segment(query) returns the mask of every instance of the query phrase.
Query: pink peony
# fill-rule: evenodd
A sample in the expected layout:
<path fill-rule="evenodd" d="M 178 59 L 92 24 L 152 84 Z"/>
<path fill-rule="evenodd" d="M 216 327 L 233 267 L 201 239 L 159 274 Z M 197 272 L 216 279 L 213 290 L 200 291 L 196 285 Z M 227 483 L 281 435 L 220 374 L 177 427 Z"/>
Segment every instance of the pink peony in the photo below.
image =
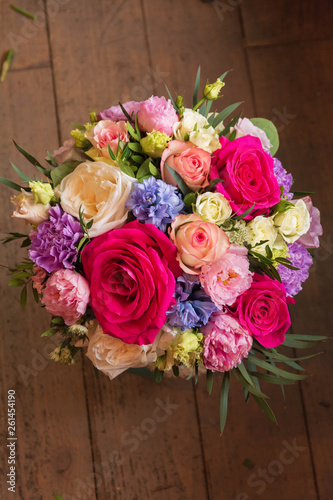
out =
<path fill-rule="evenodd" d="M 244 357 L 246 357 L 251 349 L 253 340 L 248 331 L 241 326 L 237 319 L 230 315 L 219 311 L 212 314 L 208 324 L 201 329 L 204 335 L 203 346 L 203 361 L 206 368 L 211 370 L 220 372 L 229 371 L 240 363 Z"/>
<path fill-rule="evenodd" d="M 109 145 L 112 150 L 115 155 L 117 150 L 119 140 L 123 142 L 128 142 L 129 138 L 127 130 L 126 123 L 123 121 L 116 123 L 109 120 L 102 120 L 96 125 L 88 131 L 87 131 L 85 135 L 89 141 L 93 144 L 94 147 L 99 149 L 104 157 L 110 158 L 108 147 Z"/>
<path fill-rule="evenodd" d="M 203 221 L 199 215 L 194 214 L 188 215 L 180 215 L 175 218 L 169 230 L 171 239 L 177 247 L 178 253 L 177 258 L 181 267 L 186 273 L 194 275 L 201 273 L 201 270 L 204 265 L 209 265 L 222 258 L 227 251 L 230 245 L 229 239 L 225 232 L 215 224 Z"/>
<path fill-rule="evenodd" d="M 100 120 L 111 120 L 115 122 L 123 121 L 127 121 L 128 119 L 121 109 L 120 105 L 116 105 L 99 113 L 98 118 Z M 122 105 L 128 114 L 130 116 L 134 118 L 138 112 L 140 108 L 141 103 L 134 101 L 127 101 L 129 102 L 122 103 Z"/>
<path fill-rule="evenodd" d="M 219 260 L 209 266 L 204 266 L 200 278 L 201 284 L 205 291 L 210 297 L 216 306 L 220 309 L 225 305 L 232 306 L 239 295 L 243 294 L 251 285 L 252 281 L 252 274 L 249 270 L 249 261 L 246 256 L 248 250 L 244 247 L 236 245 L 232 245 L 226 254 Z"/>
<path fill-rule="evenodd" d="M 320 222 L 320 212 L 317 208 L 313 206 L 312 201 L 310 196 L 306 196 L 303 200 L 307 206 L 309 210 L 310 218 L 310 227 L 307 233 L 301 236 L 297 241 L 297 243 L 301 244 L 307 248 L 318 248 L 320 244 L 318 236 L 322 236 L 323 232 L 323 229 Z"/>
<path fill-rule="evenodd" d="M 172 136 L 173 132 L 173 125 L 180 120 L 173 107 L 171 101 L 167 100 L 163 97 L 152 96 L 147 100 L 142 102 L 137 116 L 140 129 L 146 132 L 152 132 L 153 130 L 166 133 L 167 135 Z"/>
<path fill-rule="evenodd" d="M 221 148 L 215 152 L 212 161 L 213 165 L 211 169 L 211 178 L 221 178 L 224 182 L 217 185 L 216 189 L 228 199 L 233 210 L 239 214 L 244 212 L 255 205 L 251 214 L 245 218 L 250 219 L 254 216 L 267 212 L 269 209 L 280 201 L 280 189 L 276 178 L 274 174 L 274 162 L 270 154 L 264 151 L 259 138 L 253 137 L 248 135 L 232 141 L 224 137 L 220 137 Z"/>
<path fill-rule="evenodd" d="M 241 325 L 251 333 L 262 346 L 269 348 L 273 348 L 281 345 L 284 341 L 286 332 L 289 328 L 291 324 L 290 316 L 287 305 L 287 301 L 293 303 L 294 299 L 287 299 L 284 285 L 277 280 L 273 280 L 266 276 L 255 274 L 251 287 L 244 294 L 240 296 L 237 306 L 237 312 Z"/>
<path fill-rule="evenodd" d="M 161 163 L 161 172 L 163 181 L 172 185 L 177 186 L 177 184 L 168 170 L 167 166 L 169 166 L 179 174 L 192 191 L 196 191 L 209 185 L 208 179 L 211 163 L 211 155 L 206 151 L 197 147 L 192 143 L 175 140 L 169 142 L 167 147 L 162 154 Z"/>
<path fill-rule="evenodd" d="M 133 221 L 118 229 L 113 230 L 95 238 L 85 247 L 82 253 L 82 261 L 84 270 L 91 287 L 91 305 L 98 321 L 102 327 L 104 333 L 122 339 L 125 343 L 144 345 L 151 344 L 166 320 L 166 312 L 174 302 L 175 278 L 182 274 L 176 259 L 176 248 L 170 241 L 167 236 L 151 224 L 142 224 L 137 221 Z"/>
<path fill-rule="evenodd" d="M 39 294 L 41 293 L 45 285 L 44 281 L 47 275 L 47 273 L 45 269 L 34 264 L 33 267 L 34 274 L 31 279 L 33 288 L 36 289 Z M 29 235 L 29 236 L 31 240 L 31 236 Z"/>
<path fill-rule="evenodd" d="M 62 269 L 52 273 L 50 278 L 46 282 L 41 302 L 49 313 L 55 316 L 61 316 L 68 326 L 72 325 L 85 313 L 90 297 L 89 285 L 86 279 L 80 274 L 68 269 Z"/>

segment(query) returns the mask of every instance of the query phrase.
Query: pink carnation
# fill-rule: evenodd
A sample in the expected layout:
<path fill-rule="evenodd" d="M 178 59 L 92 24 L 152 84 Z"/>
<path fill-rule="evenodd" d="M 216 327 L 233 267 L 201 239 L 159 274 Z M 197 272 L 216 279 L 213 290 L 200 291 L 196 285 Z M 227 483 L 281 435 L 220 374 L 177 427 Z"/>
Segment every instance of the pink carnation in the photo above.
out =
<path fill-rule="evenodd" d="M 237 319 L 230 315 L 218 311 L 211 316 L 208 324 L 201 330 L 204 335 L 203 352 L 203 361 L 206 368 L 215 371 L 229 371 L 240 363 L 244 357 L 246 357 L 251 349 L 253 340 L 248 331 L 241 326 Z"/>
<path fill-rule="evenodd" d="M 44 287 L 44 282 L 47 275 L 47 273 L 45 269 L 34 264 L 33 267 L 34 274 L 31 279 L 33 288 L 36 289 L 39 294 L 41 293 Z"/>
<path fill-rule="evenodd" d="M 123 121 L 127 121 L 128 119 L 125 114 L 124 114 L 120 105 L 115 105 L 99 113 L 98 118 L 100 120 L 111 120 L 115 122 Z M 129 101 L 122 104 L 123 108 L 125 109 L 129 116 L 134 117 L 138 112 L 140 108 L 141 103 L 136 101 Z"/>
<path fill-rule="evenodd" d="M 147 100 L 142 102 L 138 115 L 138 122 L 141 129 L 146 132 L 152 132 L 153 130 L 166 133 L 167 135 L 172 136 L 174 123 L 178 122 L 179 118 L 173 107 L 171 101 L 167 100 L 163 97 L 152 96 Z"/>
<path fill-rule="evenodd" d="M 68 269 L 62 269 L 52 273 L 51 277 L 46 282 L 41 302 L 49 313 L 55 316 L 60 316 L 64 319 L 65 323 L 69 326 L 73 324 L 85 313 L 90 297 L 89 285 L 86 279 L 80 274 Z"/>
<path fill-rule="evenodd" d="M 200 278 L 201 284 L 205 291 L 210 297 L 216 306 L 220 309 L 225 305 L 232 306 L 239 295 L 244 293 L 251 286 L 252 280 L 252 274 L 249 270 L 249 261 L 246 256 L 247 252 L 247 248 L 236 245 L 231 245 L 230 249 L 225 253 L 223 257 L 209 266 L 204 266 Z"/>

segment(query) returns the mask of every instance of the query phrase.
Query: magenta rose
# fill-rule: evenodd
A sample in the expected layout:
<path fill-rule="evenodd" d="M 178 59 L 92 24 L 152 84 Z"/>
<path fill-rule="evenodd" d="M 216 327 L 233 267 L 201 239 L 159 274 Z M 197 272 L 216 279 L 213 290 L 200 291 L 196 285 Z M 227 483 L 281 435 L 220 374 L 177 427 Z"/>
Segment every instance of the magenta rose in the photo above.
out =
<path fill-rule="evenodd" d="M 146 132 L 152 132 L 153 130 L 166 133 L 167 135 L 172 136 L 173 132 L 173 125 L 180 120 L 173 107 L 171 101 L 161 97 L 153 96 L 142 102 L 137 115 L 140 129 Z"/>
<path fill-rule="evenodd" d="M 283 284 L 266 276 L 255 274 L 251 287 L 240 297 L 237 306 L 237 313 L 239 318 L 240 324 L 250 332 L 262 346 L 269 348 L 273 348 L 282 344 L 285 339 L 285 334 L 291 324 L 290 316 L 288 311 L 287 302 L 293 302 L 293 300 L 287 299 L 285 288 Z"/>
<path fill-rule="evenodd" d="M 244 212 L 255 204 L 255 206 L 251 214 L 245 218 L 249 219 L 266 212 L 280 200 L 280 189 L 276 178 L 274 174 L 274 162 L 272 157 L 263 149 L 260 139 L 248 135 L 231 141 L 224 137 L 220 137 L 221 148 L 215 152 L 212 161 L 212 166 L 210 175 L 212 179 L 217 178 L 221 178 L 224 182 L 218 184 L 216 189 L 228 199 L 233 210 L 239 214 Z"/>
<path fill-rule="evenodd" d="M 115 229 L 93 239 L 84 249 L 82 255 L 82 261 L 85 274 L 90 284 L 91 294 L 91 306 L 102 328 L 104 333 L 122 339 L 125 343 L 144 345 L 151 344 L 166 320 L 166 312 L 174 302 L 173 296 L 175 287 L 175 278 L 182 274 L 176 258 L 178 251 L 165 234 L 150 224 L 143 224 L 135 221 L 125 225 L 120 229 Z"/>

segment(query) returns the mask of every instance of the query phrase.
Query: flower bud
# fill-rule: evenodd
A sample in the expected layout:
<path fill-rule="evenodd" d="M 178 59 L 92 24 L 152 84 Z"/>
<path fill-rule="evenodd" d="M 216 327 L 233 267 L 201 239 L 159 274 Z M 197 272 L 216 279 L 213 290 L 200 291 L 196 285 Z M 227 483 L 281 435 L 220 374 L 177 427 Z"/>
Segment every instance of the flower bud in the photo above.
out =
<path fill-rule="evenodd" d="M 54 196 L 54 192 L 52 187 L 51 184 L 38 181 L 31 181 L 30 183 L 29 181 L 29 186 L 33 195 L 34 202 L 37 203 L 42 203 L 43 205 L 47 205 Z"/>
<path fill-rule="evenodd" d="M 220 91 L 225 84 L 224 82 L 223 82 L 219 79 L 217 79 L 215 83 L 210 84 L 206 83 L 208 84 L 204 87 L 203 94 L 203 96 L 208 100 L 216 100 L 219 96 Z"/>

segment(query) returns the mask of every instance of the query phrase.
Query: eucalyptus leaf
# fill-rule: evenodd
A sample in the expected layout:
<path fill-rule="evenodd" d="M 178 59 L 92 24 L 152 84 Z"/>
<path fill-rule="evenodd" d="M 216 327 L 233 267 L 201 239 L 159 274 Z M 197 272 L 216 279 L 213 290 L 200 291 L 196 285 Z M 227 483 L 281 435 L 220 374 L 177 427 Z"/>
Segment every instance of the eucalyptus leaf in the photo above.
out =
<path fill-rule="evenodd" d="M 271 155 L 274 156 L 277 151 L 279 147 L 279 137 L 278 132 L 275 125 L 270 120 L 263 118 L 258 118 L 260 117 L 256 118 L 251 118 L 250 121 L 256 126 L 265 132 L 272 146 L 270 150 Z"/>
<path fill-rule="evenodd" d="M 51 176 L 53 183 L 54 186 L 57 186 L 62 180 L 64 178 L 75 170 L 75 168 L 82 162 L 76 161 L 69 161 L 61 164 L 57 167 L 52 170 L 51 172 Z"/>

